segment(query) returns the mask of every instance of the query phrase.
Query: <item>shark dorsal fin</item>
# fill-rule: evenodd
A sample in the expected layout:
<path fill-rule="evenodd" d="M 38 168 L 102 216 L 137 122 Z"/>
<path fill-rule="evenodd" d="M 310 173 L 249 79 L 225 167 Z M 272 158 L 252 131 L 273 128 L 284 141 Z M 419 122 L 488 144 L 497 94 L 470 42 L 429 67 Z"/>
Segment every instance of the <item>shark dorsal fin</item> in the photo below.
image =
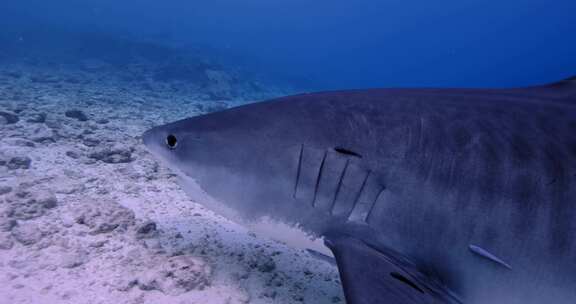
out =
<path fill-rule="evenodd" d="M 566 78 L 562 80 L 554 82 L 545 86 L 555 88 L 572 88 L 576 89 L 576 75 L 574 75 L 574 76 Z"/>
<path fill-rule="evenodd" d="M 470 251 L 477 255 L 481 257 L 489 260 L 493 262 L 510 270 L 512 269 L 512 267 L 501 259 L 495 255 L 484 249 L 476 245 L 469 245 L 469 247 Z"/>

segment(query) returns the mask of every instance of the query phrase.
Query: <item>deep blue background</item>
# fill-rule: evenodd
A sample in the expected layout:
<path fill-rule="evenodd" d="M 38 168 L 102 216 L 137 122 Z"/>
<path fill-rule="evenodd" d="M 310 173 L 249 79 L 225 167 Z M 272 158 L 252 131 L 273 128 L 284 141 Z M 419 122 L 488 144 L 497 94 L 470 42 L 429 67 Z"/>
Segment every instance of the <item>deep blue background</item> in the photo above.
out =
<path fill-rule="evenodd" d="M 289 80 L 318 89 L 403 86 L 470 87 L 490 87 L 517 86 L 547 82 L 576 74 L 576 0 L 348 0 L 63 0 L 0 0 L 0 21 L 3 30 L 17 30 L 22 27 L 42 27 L 56 25 L 70 29 L 99 30 L 114 33 L 130 33 L 144 37 L 154 37 L 157 41 L 181 45 L 209 45 L 217 49 L 231 62 L 240 62 L 277 80 Z"/>

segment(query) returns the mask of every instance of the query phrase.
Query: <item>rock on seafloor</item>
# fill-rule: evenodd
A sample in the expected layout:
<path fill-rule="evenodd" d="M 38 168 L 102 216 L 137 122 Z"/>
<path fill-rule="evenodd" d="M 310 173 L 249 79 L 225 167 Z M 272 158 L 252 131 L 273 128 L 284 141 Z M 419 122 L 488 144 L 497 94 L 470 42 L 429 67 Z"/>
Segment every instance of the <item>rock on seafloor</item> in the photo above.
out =
<path fill-rule="evenodd" d="M 9 206 L 7 212 L 9 217 L 19 220 L 29 220 L 44 215 L 48 210 L 57 207 L 57 199 L 49 190 L 43 190 L 22 188 L 18 190 L 12 195 L 5 199 Z"/>
<path fill-rule="evenodd" d="M 199 258 L 188 256 L 176 256 L 168 258 L 157 267 L 140 273 L 133 282 L 142 290 L 158 290 L 164 293 L 172 295 L 178 295 L 193 290 L 200 290 L 210 285 L 212 273 L 212 269 L 206 262 Z"/>
<path fill-rule="evenodd" d="M 12 235 L 15 240 L 25 246 L 32 245 L 38 243 L 44 236 L 44 234 L 38 225 L 34 223 L 25 223 L 19 224 L 12 230 Z"/>
<path fill-rule="evenodd" d="M 14 124 L 18 122 L 19 120 L 19 119 L 18 115 L 5 111 L 0 111 L 0 118 L 2 118 L 2 122 L 4 123 L 0 123 L 0 125 L 3 124 Z"/>
<path fill-rule="evenodd" d="M 125 163 L 133 161 L 133 157 L 132 155 L 133 149 L 129 147 L 117 144 L 111 147 L 102 148 L 98 149 L 90 154 L 89 157 L 96 160 L 99 160 L 106 163 L 114 164 L 121 163 Z"/>
<path fill-rule="evenodd" d="M 3 195 L 11 192 L 12 190 L 13 189 L 9 186 L 0 186 L 0 195 Z"/>
<path fill-rule="evenodd" d="M 125 231 L 135 223 L 134 213 L 130 210 L 110 200 L 94 201 L 88 200 L 90 201 L 79 203 L 72 203 L 69 210 L 70 215 L 75 223 L 86 226 L 89 230 L 89 233 L 95 235 L 95 234 L 108 233 L 114 231 Z"/>
<path fill-rule="evenodd" d="M 141 224 L 137 227 L 136 232 L 136 236 L 138 239 L 142 239 L 151 238 L 158 236 L 159 231 L 157 229 L 157 225 L 155 222 L 148 220 Z"/>
<path fill-rule="evenodd" d="M 6 163 L 6 167 L 11 170 L 22 169 L 29 169 L 32 161 L 29 157 L 25 156 L 18 156 L 10 158 Z"/>
<path fill-rule="evenodd" d="M 79 266 L 85 263 L 89 260 L 89 256 L 87 252 L 84 250 L 76 250 L 72 252 L 66 252 L 60 255 L 60 266 L 66 268 L 74 268 Z"/>
<path fill-rule="evenodd" d="M 88 117 L 83 111 L 79 110 L 69 110 L 65 112 L 65 116 L 71 118 L 77 119 L 79 121 L 83 121 L 81 122 L 88 121 Z"/>
<path fill-rule="evenodd" d="M 4 250 L 8 250 L 12 248 L 14 243 L 11 237 L 11 235 L 5 232 L 0 232 L 0 249 Z"/>

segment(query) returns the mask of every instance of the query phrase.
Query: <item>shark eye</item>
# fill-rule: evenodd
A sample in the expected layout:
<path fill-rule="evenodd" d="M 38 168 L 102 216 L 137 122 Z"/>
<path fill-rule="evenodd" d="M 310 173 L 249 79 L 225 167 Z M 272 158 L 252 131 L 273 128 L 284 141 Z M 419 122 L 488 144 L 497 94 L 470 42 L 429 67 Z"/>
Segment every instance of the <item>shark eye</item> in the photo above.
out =
<path fill-rule="evenodd" d="M 178 141 L 175 135 L 171 134 L 166 137 L 166 146 L 167 144 L 168 148 L 173 149 L 177 146 Z"/>

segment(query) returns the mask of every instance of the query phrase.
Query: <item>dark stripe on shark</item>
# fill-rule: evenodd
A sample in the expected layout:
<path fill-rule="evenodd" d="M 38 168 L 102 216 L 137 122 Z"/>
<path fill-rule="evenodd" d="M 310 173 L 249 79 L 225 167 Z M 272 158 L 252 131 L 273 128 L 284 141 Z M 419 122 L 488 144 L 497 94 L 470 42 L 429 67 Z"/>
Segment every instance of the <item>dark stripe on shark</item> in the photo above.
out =
<path fill-rule="evenodd" d="M 380 174 L 372 170 L 368 170 L 366 173 L 357 177 L 362 180 L 357 185 L 355 194 L 351 200 L 351 205 L 345 214 L 347 221 L 356 221 L 368 223 L 369 219 L 372 215 L 378 204 L 383 192 L 387 188 L 383 185 Z"/>
<path fill-rule="evenodd" d="M 301 172 L 302 168 L 302 162 L 304 149 L 304 145 L 302 144 L 300 147 L 300 149 L 298 159 L 298 164 L 297 168 L 296 177 L 293 195 L 293 198 L 296 198 L 296 196 L 300 179 Z"/>
<path fill-rule="evenodd" d="M 294 158 L 297 159 L 298 165 L 297 169 L 295 170 L 297 176 L 293 178 L 296 182 L 294 193 L 294 199 L 304 204 L 312 204 L 317 191 L 316 186 L 321 169 L 322 160 L 325 156 L 325 151 L 311 148 L 303 144 L 299 148 L 299 152 L 295 152 Z"/>
<path fill-rule="evenodd" d="M 312 202 L 312 206 L 315 207 L 315 205 L 321 180 L 324 167 L 326 160 L 327 155 L 327 151 L 326 150 L 323 157 L 319 168 L 314 190 L 314 194 Z"/>
<path fill-rule="evenodd" d="M 390 276 L 407 285 L 419 292 L 424 294 L 424 290 L 423 290 L 413 282 L 404 276 L 396 272 L 392 272 L 391 271 Z"/>
<path fill-rule="evenodd" d="M 366 175 L 358 192 L 357 193 L 356 197 L 349 211 L 346 216 L 346 220 L 347 218 L 349 220 L 351 215 L 355 209 L 358 204 L 359 200 L 362 195 L 367 183 L 368 179 L 370 176 L 372 172 L 371 170 L 368 170 Z"/>
<path fill-rule="evenodd" d="M 364 222 L 368 223 L 368 224 L 370 223 L 370 219 L 379 199 L 382 194 L 386 189 L 386 187 L 385 186 L 381 186 L 381 188 L 375 198 L 371 205 L 371 206 L 364 220 Z"/>
<path fill-rule="evenodd" d="M 346 160 L 346 163 L 340 175 L 337 187 L 332 200 L 331 205 L 329 209 L 330 210 L 330 214 L 333 215 L 334 213 L 334 208 L 339 194 L 342 187 L 342 183 L 347 170 L 350 162 L 348 161 L 350 160 Z"/>

